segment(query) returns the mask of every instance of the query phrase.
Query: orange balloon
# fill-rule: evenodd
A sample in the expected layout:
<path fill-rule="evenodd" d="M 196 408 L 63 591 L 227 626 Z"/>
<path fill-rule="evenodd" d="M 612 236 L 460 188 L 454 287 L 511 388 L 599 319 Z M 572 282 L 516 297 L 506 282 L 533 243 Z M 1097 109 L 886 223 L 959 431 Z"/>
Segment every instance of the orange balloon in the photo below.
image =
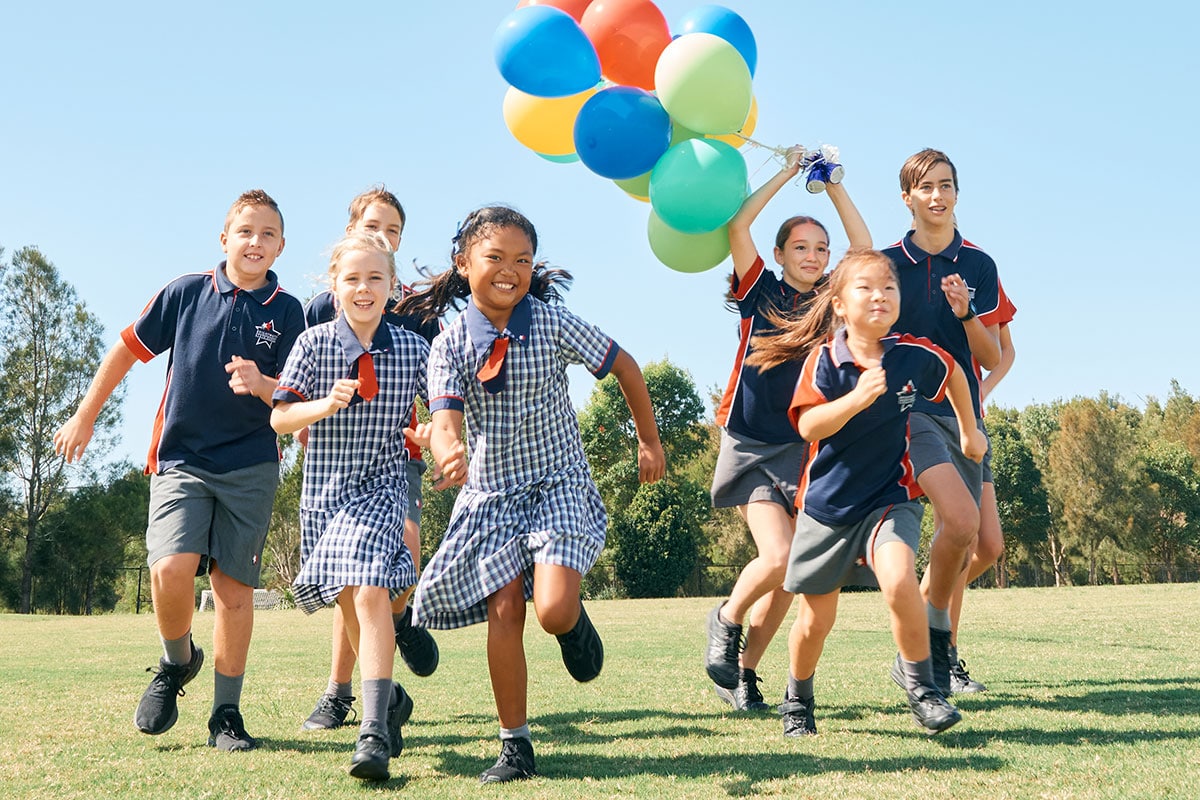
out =
<path fill-rule="evenodd" d="M 579 23 L 586 9 L 593 0 L 521 0 L 516 7 L 520 8 L 528 6 L 541 5 L 554 7 L 564 11 L 569 14 Z"/>
<path fill-rule="evenodd" d="M 592 0 L 581 18 L 581 26 L 593 44 L 599 57 L 603 76 L 615 83 L 634 86 L 651 91 L 655 88 L 654 79 L 655 69 L 659 56 L 672 40 L 666 18 L 651 0 Z"/>

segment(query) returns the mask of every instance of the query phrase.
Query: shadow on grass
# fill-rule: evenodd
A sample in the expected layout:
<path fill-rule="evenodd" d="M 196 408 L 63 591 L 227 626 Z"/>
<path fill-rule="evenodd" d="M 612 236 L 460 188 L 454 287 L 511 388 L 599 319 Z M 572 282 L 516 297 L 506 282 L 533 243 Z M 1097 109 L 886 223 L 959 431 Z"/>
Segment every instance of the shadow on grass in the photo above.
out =
<path fill-rule="evenodd" d="M 976 709 L 987 710 L 1009 707 L 1013 708 L 1071 712 L 1091 712 L 1116 716 L 1142 714 L 1152 714 L 1156 716 L 1196 716 L 1200 720 L 1200 678 L 1136 679 L 1116 681 L 1082 680 L 1051 684 L 1033 681 L 1009 682 L 1007 687 L 1020 687 L 1028 691 L 1065 689 L 1070 692 L 1047 697 L 1000 691 L 998 686 L 988 693 L 955 697 L 953 701 L 965 711 Z M 1086 689 L 1081 693 L 1073 690 Z"/>

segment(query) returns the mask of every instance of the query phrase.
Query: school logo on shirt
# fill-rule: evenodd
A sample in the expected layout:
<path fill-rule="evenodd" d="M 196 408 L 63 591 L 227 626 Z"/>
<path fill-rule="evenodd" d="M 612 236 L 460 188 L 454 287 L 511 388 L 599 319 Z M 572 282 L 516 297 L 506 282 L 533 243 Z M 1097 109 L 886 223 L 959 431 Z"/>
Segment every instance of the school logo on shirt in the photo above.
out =
<path fill-rule="evenodd" d="M 265 344 L 269 349 L 275 344 L 279 337 L 279 333 L 275 330 L 274 321 L 272 320 L 256 326 L 255 330 L 256 346 Z"/>
<path fill-rule="evenodd" d="M 915 404 L 916 391 L 915 387 L 911 380 L 908 380 L 902 388 L 897 393 L 899 408 L 901 412 L 908 411 Z"/>

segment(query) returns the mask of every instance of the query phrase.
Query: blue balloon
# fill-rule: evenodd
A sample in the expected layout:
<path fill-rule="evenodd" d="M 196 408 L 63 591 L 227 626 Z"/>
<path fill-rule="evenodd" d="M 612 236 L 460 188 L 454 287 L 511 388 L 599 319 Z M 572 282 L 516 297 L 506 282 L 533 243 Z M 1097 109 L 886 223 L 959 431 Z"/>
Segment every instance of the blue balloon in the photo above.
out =
<path fill-rule="evenodd" d="M 600 63 L 594 47 L 575 19 L 565 12 L 552 6 L 534 5 L 516 9 L 503 20 L 493 36 L 494 57 L 499 70 L 506 81 L 522 92 L 539 97 L 561 97 L 579 93 L 595 86 L 600 79 Z"/>
<path fill-rule="evenodd" d="M 603 89 L 588 99 L 581 108 L 575 121 L 574 136 L 575 149 L 584 165 L 597 174 L 613 180 L 633 178 L 650 171 L 670 146 L 672 129 L 670 117 L 655 95 L 640 88 L 618 85 Z"/>
<path fill-rule="evenodd" d="M 752 78 L 756 70 L 757 48 L 755 40 L 749 26 L 742 17 L 729 9 L 719 5 L 704 5 L 696 8 L 687 13 L 682 20 L 678 29 L 681 35 L 699 32 L 709 33 L 718 36 L 731 44 L 741 54 L 747 65 Z"/>

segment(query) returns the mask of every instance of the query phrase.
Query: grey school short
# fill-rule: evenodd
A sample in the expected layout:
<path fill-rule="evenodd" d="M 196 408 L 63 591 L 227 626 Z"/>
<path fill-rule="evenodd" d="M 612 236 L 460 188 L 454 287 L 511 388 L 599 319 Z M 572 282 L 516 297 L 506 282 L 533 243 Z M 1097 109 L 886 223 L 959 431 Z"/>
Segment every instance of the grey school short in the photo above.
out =
<path fill-rule="evenodd" d="M 408 508 L 406 518 L 419 526 L 421 521 L 422 505 L 422 482 L 421 478 L 427 467 L 423 459 L 410 459 L 406 466 Z"/>
<path fill-rule="evenodd" d="M 711 489 L 713 507 L 738 507 L 756 501 L 776 502 L 792 512 L 807 445 L 803 442 L 785 443 L 766 443 L 722 429 L 720 447 Z"/>
<path fill-rule="evenodd" d="M 881 545 L 890 542 L 902 542 L 916 552 L 920 539 L 920 526 L 924 507 L 918 501 L 908 501 L 896 505 L 877 509 L 858 523 L 836 527 L 823 524 L 801 511 L 798 515 L 783 586 L 785 590 L 798 594 L 825 594 L 848 585 L 878 587 L 873 570 L 874 552 Z"/>
<path fill-rule="evenodd" d="M 251 587 L 258 587 L 261 570 L 261 556 L 270 522 L 274 498 L 279 479 L 279 465 L 275 462 L 267 462 L 225 473 L 213 473 L 183 464 L 152 476 L 146 539 L 149 565 L 168 555 L 199 554 L 210 563 L 216 562 L 225 574 Z"/>
<path fill-rule="evenodd" d="M 918 480 L 923 472 L 932 467 L 945 463 L 953 464 L 977 504 L 980 503 L 982 487 L 982 465 L 966 457 L 962 452 L 956 417 L 914 413 L 909 418 L 910 441 L 909 446 L 909 457 Z M 977 419 L 976 424 L 982 426 Z"/>

